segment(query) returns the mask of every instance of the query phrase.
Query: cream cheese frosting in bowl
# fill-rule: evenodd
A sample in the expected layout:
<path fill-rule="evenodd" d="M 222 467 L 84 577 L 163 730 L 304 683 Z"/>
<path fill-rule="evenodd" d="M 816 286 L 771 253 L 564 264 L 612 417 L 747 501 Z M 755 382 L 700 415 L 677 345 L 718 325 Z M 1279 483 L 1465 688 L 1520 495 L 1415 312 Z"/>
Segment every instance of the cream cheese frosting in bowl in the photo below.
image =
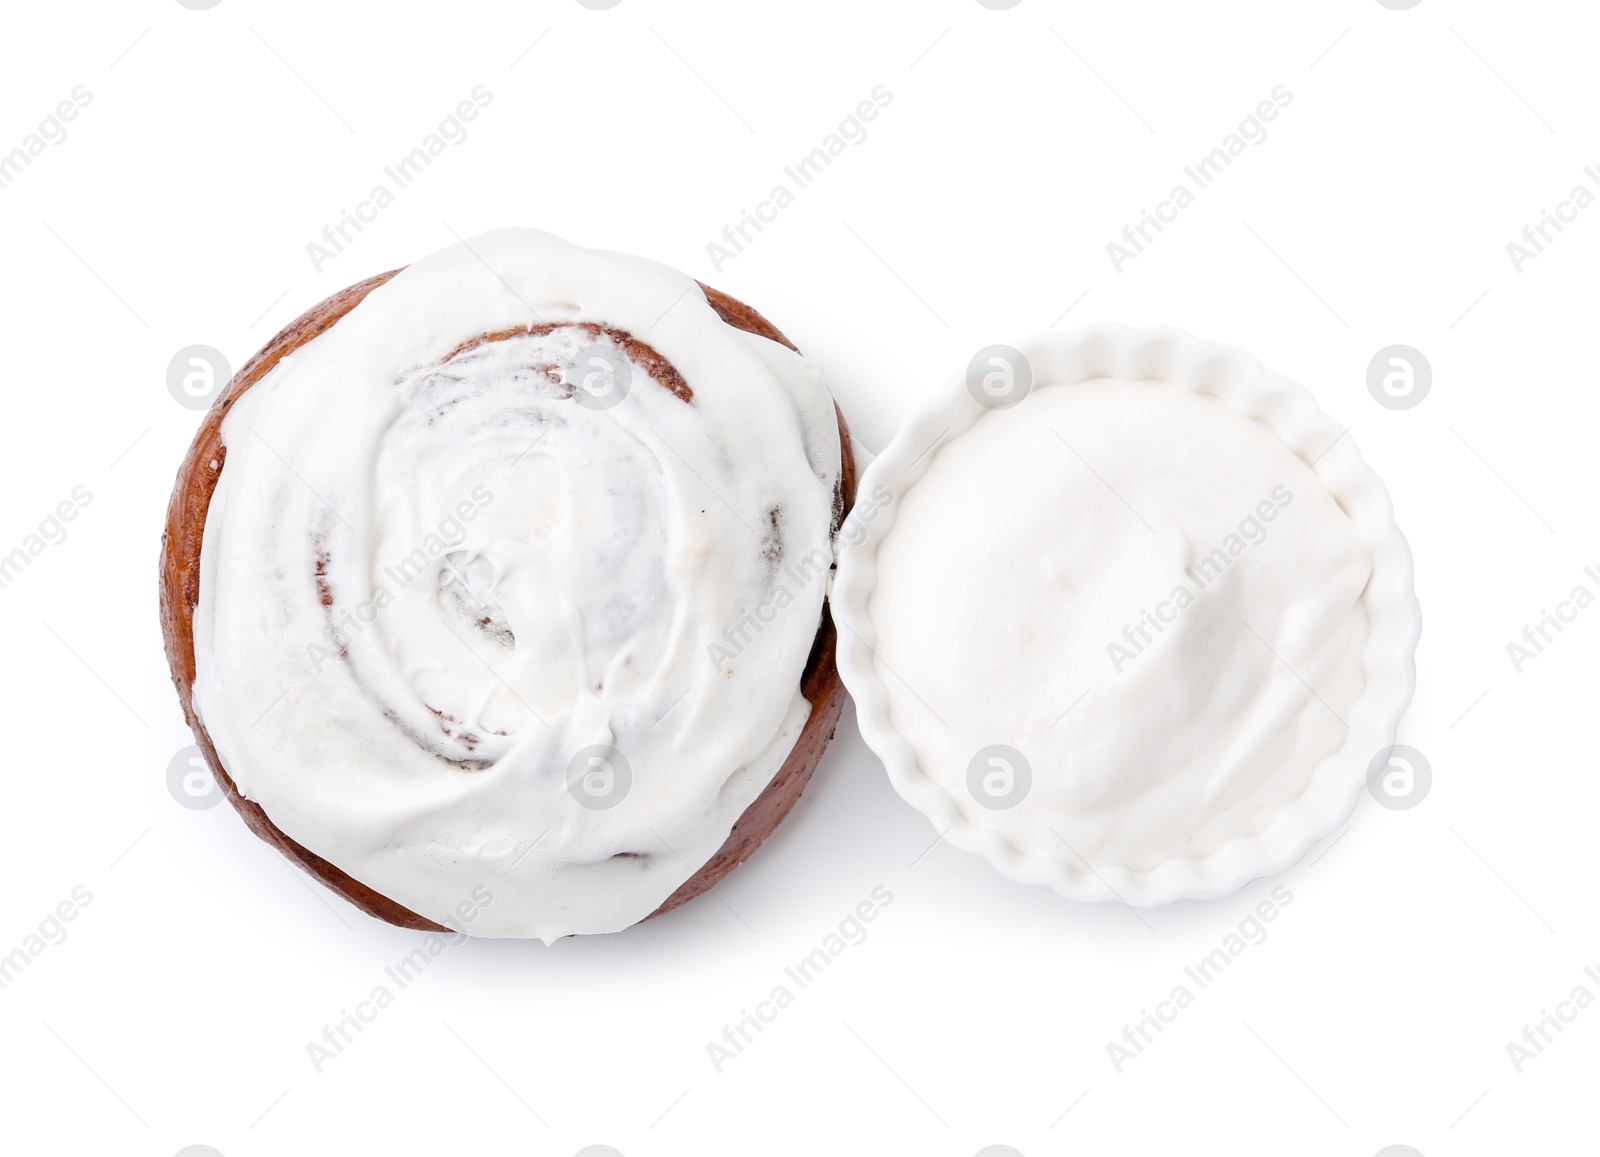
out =
<path fill-rule="evenodd" d="M 822 622 L 842 464 L 838 416 L 818 369 L 787 347 L 728 325 L 690 277 L 644 259 L 579 247 L 534 230 L 501 230 L 454 245 L 401 270 L 230 401 L 200 551 L 193 625 L 193 709 L 234 788 L 288 839 L 414 915 L 473 935 L 553 938 L 619 930 L 649 916 L 719 853 L 735 824 L 784 766 L 812 712 L 800 684 Z"/>
<path fill-rule="evenodd" d="M 1173 330 L 1100 326 L 988 348 L 905 425 L 861 478 L 862 504 L 846 527 L 832 599 L 842 675 L 856 702 L 859 726 L 901 793 L 957 845 L 985 856 L 1004 874 L 1078 898 L 1146 905 L 1223 894 L 1293 862 L 1348 814 L 1374 757 L 1389 748 L 1414 684 L 1413 654 L 1420 627 L 1409 554 L 1384 489 L 1341 426 L 1324 416 L 1304 389 L 1241 352 Z"/>

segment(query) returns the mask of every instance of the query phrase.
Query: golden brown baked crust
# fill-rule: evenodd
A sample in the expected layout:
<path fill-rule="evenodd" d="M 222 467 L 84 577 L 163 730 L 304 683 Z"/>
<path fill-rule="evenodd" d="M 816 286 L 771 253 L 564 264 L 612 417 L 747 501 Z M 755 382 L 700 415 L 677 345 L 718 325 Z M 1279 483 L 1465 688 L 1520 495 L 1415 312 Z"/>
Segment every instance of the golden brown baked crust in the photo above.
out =
<path fill-rule="evenodd" d="M 227 455 L 221 439 L 221 423 L 237 400 L 281 359 L 328 329 L 376 288 L 401 271 L 396 269 L 359 282 L 327 298 L 285 327 L 242 367 L 208 412 L 179 471 L 168 511 L 160 562 L 160 616 L 167 657 L 185 717 L 221 789 L 252 831 L 304 870 L 368 914 L 406 928 L 435 931 L 447 930 L 379 893 L 291 839 L 274 825 L 259 805 L 243 797 L 225 771 L 210 738 L 191 703 L 194 677 L 193 614 L 199 595 L 200 554 L 207 512 Z M 835 663 L 835 629 L 826 606 L 800 686 L 812 709 L 795 747 L 773 779 L 736 822 L 723 846 L 704 866 L 674 892 L 651 916 L 673 909 L 709 889 L 752 853 L 794 806 L 831 739 L 843 705 L 844 694 Z M 753 308 L 702 284 L 707 301 L 727 325 L 797 348 Z M 856 472 L 846 422 L 837 408 L 842 465 L 835 501 L 835 529 L 854 503 Z M 686 386 L 673 370 L 674 385 Z"/>

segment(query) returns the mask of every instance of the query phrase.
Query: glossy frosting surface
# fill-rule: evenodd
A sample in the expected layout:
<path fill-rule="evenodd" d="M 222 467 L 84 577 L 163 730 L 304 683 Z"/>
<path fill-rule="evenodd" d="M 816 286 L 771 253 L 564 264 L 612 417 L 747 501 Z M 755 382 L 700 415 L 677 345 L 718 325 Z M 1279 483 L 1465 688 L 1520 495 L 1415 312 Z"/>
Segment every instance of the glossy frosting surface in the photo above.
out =
<path fill-rule="evenodd" d="M 1363 595 L 1374 566 L 1354 524 L 1313 470 L 1268 427 L 1216 398 L 1162 383 L 1099 379 L 1076 385 L 1041 385 L 1016 407 L 984 413 L 970 430 L 944 444 L 906 495 L 876 556 L 877 578 L 870 603 L 876 665 L 889 692 L 892 726 L 908 740 L 924 773 L 947 791 L 966 820 L 999 833 L 1017 852 L 1061 860 L 1078 872 L 1110 866 L 1145 872 L 1173 859 L 1201 859 L 1236 837 L 1255 835 L 1304 791 L 1318 765 L 1344 744 L 1349 713 L 1366 686 L 1363 653 L 1370 631 Z"/>
<path fill-rule="evenodd" d="M 809 711 L 798 687 L 825 597 L 840 446 L 832 403 L 818 370 L 788 349 L 723 324 L 690 278 L 645 260 L 575 247 L 543 233 L 511 229 L 471 239 L 411 265 L 248 390 L 223 422 L 226 462 L 207 517 L 195 627 L 195 706 L 237 787 L 294 840 L 422 916 L 480 935 L 554 937 L 619 930 L 645 917 L 707 861 L 792 749 Z"/>

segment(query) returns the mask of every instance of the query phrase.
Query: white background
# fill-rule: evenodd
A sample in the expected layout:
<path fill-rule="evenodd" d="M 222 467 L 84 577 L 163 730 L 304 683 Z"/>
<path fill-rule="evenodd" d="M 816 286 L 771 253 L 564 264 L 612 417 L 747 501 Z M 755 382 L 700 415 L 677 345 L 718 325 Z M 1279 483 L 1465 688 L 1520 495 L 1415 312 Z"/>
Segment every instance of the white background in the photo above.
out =
<path fill-rule="evenodd" d="M 1578 1151 L 1591 1131 L 1600 1011 L 1587 1010 L 1519 1075 L 1505 1046 L 1600 966 L 1593 888 L 1597 787 L 1592 708 L 1600 610 L 1587 611 L 1519 675 L 1505 646 L 1600 562 L 1594 496 L 1596 207 L 1518 274 L 1505 247 L 1600 163 L 1592 15 L 1579 3 L 1255 3 L 1142 5 L 814 0 L 797 6 L 627 0 L 605 12 L 564 0 L 440 5 L 226 0 L 210 11 L 132 1 L 8 8 L 0 83 L 0 151 L 8 151 L 80 83 L 94 101 L 0 196 L 6 409 L 0 423 L 0 554 L 80 484 L 95 495 L 69 533 L 0 594 L 10 744 L 0 825 L 0 954 L 16 946 L 79 884 L 94 900 L 0 996 L 0 1149 L 31 1154 L 169 1154 L 201 1142 L 229 1156 L 425 1151 L 559 1155 L 603 1142 L 626 1154 L 971 1154 L 1002 1142 L 1021 1153 L 1369 1154 L 1402 1142 L 1429 1156 Z M 558 943 L 473 942 L 448 952 L 319 1075 L 305 1048 L 419 942 L 306 883 L 227 809 L 185 810 L 167 792 L 166 764 L 189 740 L 166 672 L 156 614 L 156 553 L 171 479 L 201 416 L 167 394 L 166 365 L 184 345 L 215 345 L 237 367 L 277 329 L 330 292 L 484 229 L 523 224 L 671 263 L 757 306 L 820 364 L 863 443 L 880 449 L 902 418 L 982 345 L 1093 320 L 1172 324 L 1243 347 L 1309 387 L 1387 481 L 1415 554 L 1424 621 L 1417 696 L 1400 735 L 1432 760 L 1434 788 L 1413 811 L 1385 811 L 1364 796 L 1347 826 L 1295 868 L 1227 899 L 1136 914 L 1015 885 L 949 845 L 894 795 L 847 713 L 811 788 L 776 836 L 712 896 L 621 935 Z M 1120 275 L 1104 248 L 1279 84 L 1294 96 L 1270 130 Z M 870 932 L 719 1074 L 705 1048 L 880 883 L 895 897 Z M 1278 884 L 1293 904 L 1139 1059 L 1116 1072 L 1105 1049 Z M 495 98 L 450 150 L 318 273 L 305 247 L 479 84 Z M 705 247 L 880 84 L 894 102 L 744 253 L 717 270 Z M 1366 392 L 1367 361 L 1395 341 L 1424 351 L 1435 383 L 1417 409 L 1390 412 Z"/>

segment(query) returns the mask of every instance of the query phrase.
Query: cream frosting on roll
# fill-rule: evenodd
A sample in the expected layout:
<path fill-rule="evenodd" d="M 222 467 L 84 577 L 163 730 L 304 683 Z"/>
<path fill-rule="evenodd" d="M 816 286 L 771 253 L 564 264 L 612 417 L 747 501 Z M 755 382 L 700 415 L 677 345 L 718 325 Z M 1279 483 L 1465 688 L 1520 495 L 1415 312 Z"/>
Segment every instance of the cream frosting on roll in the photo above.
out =
<path fill-rule="evenodd" d="M 1305 790 L 1317 766 L 1344 744 L 1350 711 L 1367 686 L 1363 654 L 1371 626 L 1363 598 L 1374 563 L 1354 524 L 1315 472 L 1268 427 L 1215 398 L 1161 382 L 1100 379 L 1076 385 L 1039 385 L 1015 408 L 985 412 L 968 431 L 944 444 L 908 491 L 876 556 L 877 575 L 870 606 L 876 661 L 890 696 L 890 717 L 927 776 L 944 788 L 968 822 L 998 832 L 1017 853 L 1062 861 L 1078 872 L 1110 867 L 1149 872 L 1174 859 L 1201 859 L 1232 840 L 1255 835 Z"/>
<path fill-rule="evenodd" d="M 799 681 L 821 619 L 841 454 L 833 404 L 818 369 L 785 347 L 725 325 L 689 277 L 643 259 L 575 247 L 541 232 L 507 229 L 452 246 L 405 269 L 245 392 L 221 426 L 227 457 L 206 519 L 194 626 L 194 705 L 234 783 L 289 837 L 389 898 L 438 923 L 479 935 L 553 938 L 619 930 L 645 917 L 709 860 L 791 751 L 810 712 Z"/>

